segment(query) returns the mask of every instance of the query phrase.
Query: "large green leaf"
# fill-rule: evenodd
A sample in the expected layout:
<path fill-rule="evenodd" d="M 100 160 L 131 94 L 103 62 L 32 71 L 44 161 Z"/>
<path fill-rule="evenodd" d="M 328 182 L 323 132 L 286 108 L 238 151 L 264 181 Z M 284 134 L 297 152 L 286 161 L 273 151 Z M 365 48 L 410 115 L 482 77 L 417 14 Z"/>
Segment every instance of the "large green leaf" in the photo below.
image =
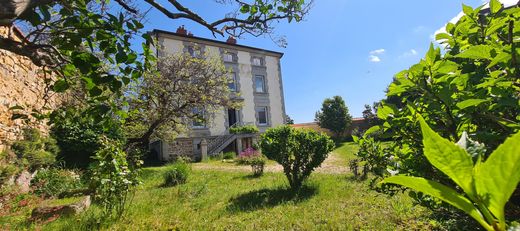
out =
<path fill-rule="evenodd" d="M 520 133 L 517 134 L 508 139 L 493 152 L 481 166 L 475 177 L 476 188 L 479 196 L 494 216 L 498 218 L 501 224 L 504 224 L 505 220 L 504 215 L 504 207 L 520 181 Z"/>
<path fill-rule="evenodd" d="M 455 144 L 443 138 L 431 129 L 427 124 L 422 117 L 419 116 L 419 120 L 421 124 L 421 128 L 423 136 L 424 154 L 432 165 L 439 169 L 453 180 L 458 185 L 459 185 L 470 198 L 474 198 L 476 194 L 473 181 L 473 162 L 471 156 L 464 150 Z"/>
<path fill-rule="evenodd" d="M 502 4 L 497 0 L 491 0 L 489 3 L 490 8 L 491 12 L 491 13 L 495 14 L 496 13 L 502 9 Z"/>
<path fill-rule="evenodd" d="M 466 108 L 480 105 L 480 104 L 488 101 L 489 100 L 481 99 L 467 99 L 469 100 L 465 100 L 456 104 L 459 109 L 464 109 Z"/>
<path fill-rule="evenodd" d="M 389 183 L 401 185 L 424 193 L 430 195 L 439 199 L 463 211 L 479 222 L 483 226 L 488 229 L 492 230 L 492 228 L 487 224 L 482 215 L 472 203 L 469 199 L 459 194 L 454 190 L 442 184 L 429 180 L 420 177 L 400 176 L 393 176 L 383 180 L 382 183 Z"/>
<path fill-rule="evenodd" d="M 475 45 L 477 46 L 472 46 L 465 50 L 461 53 L 457 55 L 456 56 L 456 57 L 474 59 L 486 59 L 491 60 L 492 58 L 491 51 L 494 49 L 490 46 L 486 45 Z"/>

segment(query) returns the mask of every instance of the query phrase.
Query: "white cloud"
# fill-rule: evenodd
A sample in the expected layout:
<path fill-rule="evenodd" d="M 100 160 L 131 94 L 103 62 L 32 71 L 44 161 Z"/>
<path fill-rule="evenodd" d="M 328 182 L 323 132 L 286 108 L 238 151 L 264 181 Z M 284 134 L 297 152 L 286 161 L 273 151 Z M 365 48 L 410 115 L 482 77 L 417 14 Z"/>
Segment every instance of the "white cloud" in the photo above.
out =
<path fill-rule="evenodd" d="M 381 49 L 374 50 L 369 52 L 369 61 L 372 62 L 381 62 L 381 60 L 379 56 L 385 53 L 386 52 L 385 49 L 381 48 Z"/>
<path fill-rule="evenodd" d="M 373 55 L 379 55 L 385 53 L 385 49 L 378 49 L 376 50 L 370 51 L 370 54 Z"/>
<path fill-rule="evenodd" d="M 380 62 L 381 60 L 378 56 L 372 55 L 369 56 L 369 61 L 372 62 Z"/>
<path fill-rule="evenodd" d="M 415 56 L 419 53 L 414 49 L 410 49 L 410 50 L 405 52 L 397 58 L 405 58 Z"/>

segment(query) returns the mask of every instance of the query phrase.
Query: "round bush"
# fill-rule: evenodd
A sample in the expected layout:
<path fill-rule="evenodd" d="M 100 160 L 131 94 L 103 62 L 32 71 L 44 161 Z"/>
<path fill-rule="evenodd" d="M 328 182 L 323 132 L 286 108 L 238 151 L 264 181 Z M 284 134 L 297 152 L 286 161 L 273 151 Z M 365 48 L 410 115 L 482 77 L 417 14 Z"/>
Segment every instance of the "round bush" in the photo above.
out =
<path fill-rule="evenodd" d="M 302 129 L 297 129 L 287 126 L 280 126 L 280 127 L 269 129 L 261 137 L 260 145 L 263 154 L 268 158 L 277 162 L 283 166 L 284 172 L 288 179 L 292 189 L 299 189 L 302 185 L 303 181 L 308 178 L 314 169 L 320 166 L 323 161 L 327 158 L 329 152 L 333 150 L 335 146 L 333 141 L 327 135 L 316 132 L 312 130 Z"/>
<path fill-rule="evenodd" d="M 163 185 L 166 186 L 171 187 L 169 186 L 174 186 L 186 183 L 191 171 L 190 165 L 187 163 L 183 161 L 178 161 L 168 166 L 166 171 L 164 174 L 164 181 Z"/>

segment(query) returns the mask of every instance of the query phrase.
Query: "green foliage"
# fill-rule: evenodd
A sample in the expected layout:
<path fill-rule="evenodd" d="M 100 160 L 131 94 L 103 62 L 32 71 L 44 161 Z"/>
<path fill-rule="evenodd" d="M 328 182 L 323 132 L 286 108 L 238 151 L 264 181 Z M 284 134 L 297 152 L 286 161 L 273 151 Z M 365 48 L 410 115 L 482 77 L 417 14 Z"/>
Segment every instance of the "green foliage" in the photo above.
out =
<path fill-rule="evenodd" d="M 259 129 L 254 125 L 243 125 L 241 126 L 231 126 L 233 127 L 229 128 L 229 132 L 232 134 L 249 134 L 258 133 L 259 131 Z"/>
<path fill-rule="evenodd" d="M 465 14 L 456 24 L 449 23 L 446 27 L 447 33 L 437 34 L 437 40 L 445 47 L 445 52 L 431 45 L 425 57 L 418 63 L 395 75 L 393 83 L 388 87 L 387 97 L 376 112 L 383 123 L 373 128 L 384 132 L 383 137 L 395 139 L 399 151 L 391 151 L 400 173 L 426 178 L 451 186 L 455 183 L 438 172 L 423 154 L 422 134 L 416 121 L 416 113 L 421 114 L 435 132 L 455 143 L 465 131 L 475 142 L 485 145 L 486 150 L 482 158 L 486 158 L 495 149 L 509 136 L 517 132 L 520 127 L 519 75 L 520 69 L 518 50 L 520 12 L 517 6 L 507 9 L 496 10 L 502 6 L 494 0 L 491 14 L 479 14 L 481 8 L 473 9 L 468 6 L 463 6 Z M 469 162 L 465 164 L 467 169 Z"/>
<path fill-rule="evenodd" d="M 127 162 L 127 154 L 120 148 L 120 144 L 116 141 L 105 138 L 102 138 L 101 143 L 103 148 L 96 152 L 95 156 L 93 157 L 94 161 L 89 168 L 90 179 L 90 188 L 94 193 L 94 201 L 100 204 L 106 216 L 120 218 L 126 207 L 127 203 L 135 188 L 139 183 L 138 178 L 138 169 L 131 169 Z"/>
<path fill-rule="evenodd" d="M 470 154 L 462 148 L 443 138 L 432 130 L 424 120 L 420 117 L 421 128 L 423 135 L 424 154 L 430 163 L 456 183 L 465 194 L 460 194 L 456 189 L 431 180 L 419 177 L 401 176 L 395 176 L 386 179 L 382 182 L 402 185 L 433 196 L 463 211 L 472 217 L 487 230 L 506 230 L 506 223 L 504 209 L 505 205 L 520 181 L 520 151 L 520 132 L 509 138 L 493 152 L 489 156 L 484 162 L 481 157 L 474 163 Z"/>
<path fill-rule="evenodd" d="M 168 187 L 175 186 L 186 183 L 191 172 L 191 168 L 190 164 L 185 161 L 181 160 L 180 160 L 168 165 L 166 170 L 164 174 L 163 173 L 163 178 L 164 180 L 163 185 Z"/>
<path fill-rule="evenodd" d="M 222 158 L 226 160 L 230 160 L 235 158 L 236 157 L 236 153 L 233 151 L 229 152 L 224 152 Z"/>
<path fill-rule="evenodd" d="M 290 185 L 293 189 L 297 189 L 301 187 L 304 180 L 309 177 L 313 170 L 321 165 L 328 155 L 334 148 L 334 143 L 327 135 L 318 133 L 312 130 L 297 129 L 287 126 L 281 126 L 281 127 L 269 129 L 261 136 L 260 146 L 263 154 L 269 159 L 274 160 L 283 166 L 284 172 L 288 179 Z"/>
<path fill-rule="evenodd" d="M 87 168 L 96 152 L 102 148 L 101 137 L 106 136 L 112 140 L 122 141 L 124 138 L 120 123 L 114 119 L 106 118 L 104 124 L 96 123 L 94 119 L 87 114 L 84 110 L 69 108 L 71 109 L 58 110 L 54 112 L 51 118 L 53 125 L 51 128 L 51 134 L 57 141 L 60 151 L 57 158 L 65 162 L 65 166 L 72 168 Z"/>
<path fill-rule="evenodd" d="M 11 177 L 16 174 L 19 170 L 18 166 L 12 163 L 0 163 L 0 185 L 4 185 L 4 183 L 8 181 L 10 177 Z"/>
<path fill-rule="evenodd" d="M 48 168 L 39 170 L 31 182 L 31 186 L 34 187 L 34 192 L 38 195 L 44 197 L 52 197 L 56 198 L 65 195 L 67 195 L 75 191 L 84 187 L 80 179 L 80 175 L 74 171 L 54 168 Z"/>
<path fill-rule="evenodd" d="M 59 149 L 56 145 L 56 141 L 51 138 L 42 136 L 38 129 L 31 128 L 27 128 L 23 130 L 24 138 L 23 140 L 17 141 L 12 144 L 11 148 L 20 160 L 19 162 L 27 164 L 31 170 L 35 170 L 39 168 L 46 167 L 53 165 L 56 161 L 56 156 Z"/>
<path fill-rule="evenodd" d="M 328 98 L 324 100 L 321 110 L 316 113 L 315 119 L 318 123 L 320 127 L 325 128 L 331 130 L 335 135 L 338 139 L 346 129 L 350 126 L 352 122 L 352 118 L 344 101 L 341 96 L 335 96 L 332 98 Z"/>
<path fill-rule="evenodd" d="M 359 149 L 356 155 L 360 160 L 360 164 L 364 166 L 373 173 L 379 178 L 383 178 L 389 175 L 388 167 L 392 165 L 390 153 L 390 147 L 386 146 L 387 147 L 383 146 L 381 142 L 377 141 L 372 137 L 361 139 L 357 139 L 357 137 L 353 140 L 358 143 Z"/>

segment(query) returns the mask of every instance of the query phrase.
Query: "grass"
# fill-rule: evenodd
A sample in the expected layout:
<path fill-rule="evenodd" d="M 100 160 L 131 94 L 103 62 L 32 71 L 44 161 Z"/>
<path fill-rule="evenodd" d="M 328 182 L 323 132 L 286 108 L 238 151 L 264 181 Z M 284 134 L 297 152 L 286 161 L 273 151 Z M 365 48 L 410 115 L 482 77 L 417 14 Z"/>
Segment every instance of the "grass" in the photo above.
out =
<path fill-rule="evenodd" d="M 265 173 L 262 177 L 252 178 L 248 172 L 235 172 L 212 170 L 194 170 L 186 184 L 173 187 L 161 187 L 165 167 L 152 167 L 143 169 L 142 175 L 143 183 L 138 189 L 125 214 L 121 220 L 101 224 L 100 210 L 94 206 L 79 217 L 64 217 L 47 224 L 29 224 L 21 222 L 18 227 L 22 229 L 59 230 L 101 229 L 120 230 L 329 230 L 415 230 L 430 229 L 431 225 L 427 218 L 429 212 L 420 207 L 413 206 L 410 197 L 402 194 L 391 197 L 369 190 L 367 182 L 350 180 L 350 174 L 325 174 L 313 173 L 303 188 L 296 192 L 289 190 L 286 178 L 282 173 Z M 347 143 L 340 146 L 336 151 L 342 162 L 352 158 L 355 145 Z"/>

